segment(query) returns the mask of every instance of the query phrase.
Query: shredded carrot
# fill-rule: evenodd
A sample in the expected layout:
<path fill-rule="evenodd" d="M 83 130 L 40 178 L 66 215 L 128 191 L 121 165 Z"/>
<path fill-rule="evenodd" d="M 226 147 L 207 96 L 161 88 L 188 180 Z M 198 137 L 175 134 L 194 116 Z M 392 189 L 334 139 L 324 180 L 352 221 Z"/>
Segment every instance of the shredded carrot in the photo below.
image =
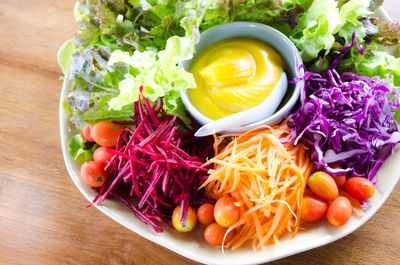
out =
<path fill-rule="evenodd" d="M 234 231 L 234 237 L 228 242 L 224 242 L 228 248 L 236 249 L 251 239 L 253 249 L 257 250 L 270 244 L 279 242 L 278 238 L 286 230 L 293 233 L 294 238 L 300 224 L 300 216 L 304 190 L 313 165 L 306 153 L 307 149 L 301 142 L 295 146 L 291 143 L 282 144 L 281 141 L 290 139 L 291 135 L 286 122 L 276 127 L 263 126 L 239 135 L 225 135 L 215 138 L 215 157 L 209 160 L 205 165 L 213 164 L 214 168 L 209 171 L 209 176 L 202 186 L 210 198 L 217 199 L 228 194 L 236 200 L 241 214 L 239 220 L 228 229 L 227 233 Z M 233 139 L 221 150 L 220 145 L 225 139 Z"/>

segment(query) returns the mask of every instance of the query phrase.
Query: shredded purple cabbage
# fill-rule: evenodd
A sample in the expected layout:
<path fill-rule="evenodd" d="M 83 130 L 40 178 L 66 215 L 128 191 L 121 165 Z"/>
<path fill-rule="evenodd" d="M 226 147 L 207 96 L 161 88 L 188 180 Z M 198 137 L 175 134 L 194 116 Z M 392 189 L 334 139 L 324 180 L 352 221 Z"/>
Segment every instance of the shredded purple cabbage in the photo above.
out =
<path fill-rule="evenodd" d="M 307 72 L 300 78 L 305 84 L 301 96 L 301 107 L 292 114 L 290 124 L 294 131 L 295 145 L 300 139 L 310 150 L 312 159 L 316 167 L 334 176 L 342 175 L 366 177 L 371 181 L 380 167 L 389 155 L 394 152 L 395 145 L 400 142 L 400 125 L 394 117 L 394 110 L 400 109 L 399 93 L 388 82 L 377 77 L 372 78 L 358 75 L 350 72 L 345 72 L 340 75 L 334 68 L 344 55 L 356 43 L 353 37 L 353 43 L 345 47 L 340 57 L 333 63 L 331 68 L 321 75 L 316 73 Z M 333 164 L 338 164 L 342 168 L 336 168 Z M 358 50 L 363 50 L 357 44 Z"/>

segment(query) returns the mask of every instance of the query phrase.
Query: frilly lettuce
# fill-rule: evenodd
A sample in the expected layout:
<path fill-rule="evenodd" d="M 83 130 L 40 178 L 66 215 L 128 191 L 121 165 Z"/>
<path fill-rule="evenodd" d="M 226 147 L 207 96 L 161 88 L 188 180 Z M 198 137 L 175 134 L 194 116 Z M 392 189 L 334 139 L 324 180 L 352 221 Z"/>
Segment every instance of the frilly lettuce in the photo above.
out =
<path fill-rule="evenodd" d="M 308 62 L 318 57 L 318 55 L 323 49 L 327 54 L 336 40 L 335 33 L 344 38 L 346 42 L 350 42 L 353 31 L 357 30 L 357 38 L 361 40 L 365 35 L 362 23 L 358 20 L 371 12 L 367 9 L 370 5 L 370 0 L 351 0 L 347 2 L 339 8 L 336 0 L 314 0 L 311 5 L 304 14 L 299 18 L 299 22 L 297 26 L 291 34 L 291 38 L 299 50 L 304 61 Z"/>
<path fill-rule="evenodd" d="M 67 41 L 60 47 L 60 48 L 57 54 L 57 57 L 58 63 L 60 66 L 64 75 L 67 75 L 69 66 L 73 60 L 73 55 L 75 51 L 74 39 L 71 39 Z"/>
<path fill-rule="evenodd" d="M 120 92 L 118 96 L 110 100 L 109 105 L 113 110 L 120 110 L 122 107 L 135 102 L 139 99 L 139 91 L 141 86 L 143 86 L 143 95 L 153 102 L 160 98 L 163 98 L 165 111 L 173 116 L 176 112 L 181 118 L 185 118 L 184 108 L 180 99 L 179 92 L 188 88 L 195 88 L 196 86 L 193 76 L 181 67 L 177 65 L 180 62 L 191 58 L 194 51 L 194 40 L 184 37 L 173 36 L 169 38 L 166 45 L 166 49 L 157 53 L 150 51 L 146 51 L 142 52 L 136 51 L 131 55 L 127 52 L 117 50 L 112 53 L 108 63 L 110 66 L 122 63 L 129 65 L 138 74 L 134 75 L 127 73 L 124 78 L 118 85 Z"/>
<path fill-rule="evenodd" d="M 200 32 L 217 25 L 234 21 L 251 21 L 266 24 L 276 28 L 291 38 L 299 50 L 308 69 L 315 67 L 322 71 L 337 57 L 344 45 L 350 41 L 352 33 L 356 30 L 358 42 L 368 47 L 371 41 L 377 44 L 386 45 L 399 43 L 400 35 L 397 25 L 385 23 L 370 18 L 370 12 L 381 4 L 382 0 L 285 0 L 281 1 L 269 0 L 217 0 L 213 1 L 185 0 L 158 1 L 152 0 L 88 0 L 77 2 L 74 14 L 79 27 L 75 40 L 75 48 L 71 41 L 61 55 L 66 54 L 60 61 L 66 76 L 73 84 L 72 90 L 64 104 L 69 118 L 80 127 L 85 123 L 103 119 L 124 119 L 133 114 L 132 103 L 138 100 L 139 86 L 144 85 L 144 94 L 153 101 L 163 98 L 165 110 L 170 114 L 178 113 L 184 120 L 184 108 L 179 96 L 179 91 L 195 86 L 193 77 L 177 65 L 180 61 L 192 57 L 194 45 L 199 39 Z M 382 76 L 389 73 L 397 85 L 399 64 L 398 60 L 387 53 L 375 51 L 362 57 L 356 55 L 345 58 L 339 66 L 344 69 L 369 75 L 377 74 Z M 70 54 L 75 49 L 72 62 Z M 68 75 L 65 70 L 69 64 Z"/>
<path fill-rule="evenodd" d="M 64 107 L 69 118 L 78 127 L 100 120 L 124 120 L 129 118 L 133 113 L 132 103 L 138 100 L 138 87 L 144 84 L 144 94 L 154 101 L 164 96 L 164 107 L 169 114 L 178 113 L 181 118 L 185 118 L 183 105 L 179 98 L 179 90 L 195 86 L 191 75 L 176 65 L 180 61 L 193 55 L 194 47 L 194 42 L 198 40 L 199 32 L 198 27 L 202 20 L 205 11 L 212 1 L 142 1 L 126 0 L 111 1 L 89 0 L 76 3 L 74 15 L 79 27 L 74 46 L 71 41 L 67 46 L 75 48 L 73 56 L 66 53 L 67 49 L 60 49 L 60 65 L 64 70 L 69 66 L 69 70 L 65 72 L 66 79 L 71 81 L 72 88 L 65 102 Z"/>
<path fill-rule="evenodd" d="M 118 111 L 109 109 L 108 103 L 110 99 L 118 95 L 118 83 L 128 71 L 128 68 L 121 67 L 115 68 L 108 66 L 107 62 L 110 55 L 109 48 L 98 48 L 90 47 L 80 50 L 78 50 L 71 54 L 74 47 L 64 48 L 60 49 L 58 56 L 60 64 L 65 72 L 65 79 L 72 85 L 66 99 L 63 104 L 68 118 L 79 128 L 87 123 L 91 123 L 100 120 L 128 120 L 133 113 L 131 106 L 126 106 Z"/>
<path fill-rule="evenodd" d="M 369 0 L 352 0 L 343 5 L 340 10 L 340 21 L 342 25 L 338 32 L 339 36 L 343 37 L 347 43 L 351 42 L 352 35 L 355 30 L 356 33 L 356 38 L 361 41 L 365 36 L 366 32 L 362 22 L 360 20 L 363 16 L 373 13 L 368 9 L 371 4 Z"/>
<path fill-rule="evenodd" d="M 189 59 L 193 56 L 195 43 L 198 41 L 200 34 L 199 28 L 202 23 L 215 25 L 231 20 L 250 20 L 257 21 L 263 18 L 272 21 L 274 16 L 280 16 L 285 6 L 289 9 L 296 5 L 299 2 L 295 0 L 285 1 L 284 5 L 275 1 L 267 1 L 262 3 L 251 1 L 233 1 L 230 7 L 226 1 L 177 1 L 176 13 L 184 15 L 180 21 L 180 25 L 185 31 L 185 37 L 173 36 L 167 39 L 165 49 L 158 52 L 146 50 L 141 52 L 137 50 L 131 55 L 129 52 L 119 51 L 114 51 L 111 56 L 108 65 L 115 66 L 119 63 L 123 63 L 129 65 L 133 70 L 126 74 L 118 86 L 120 93 L 118 96 L 110 100 L 109 105 L 111 109 L 118 110 L 127 105 L 133 103 L 138 100 L 140 87 L 143 86 L 143 94 L 152 101 L 163 98 L 165 111 L 169 114 L 173 114 L 178 113 L 181 119 L 186 119 L 184 112 L 184 108 L 179 95 L 180 91 L 196 87 L 193 76 L 182 68 L 176 64 L 182 61 Z M 159 7 L 147 1 L 131 1 L 135 8 L 140 8 L 143 10 L 155 12 Z M 224 13 L 224 9 L 231 9 L 235 12 L 235 16 L 223 19 L 222 17 L 217 18 L 215 14 L 229 16 L 229 13 Z"/>
<path fill-rule="evenodd" d="M 143 84 L 145 96 L 154 101 L 163 98 L 165 110 L 170 114 L 178 113 L 181 118 L 185 119 L 184 108 L 179 96 L 180 90 L 195 87 L 193 76 L 177 65 L 181 60 L 191 57 L 194 51 L 194 45 L 199 39 L 200 31 L 216 25 L 235 20 L 246 20 L 269 24 L 296 27 L 298 16 L 304 12 L 299 0 L 287 0 L 280 2 L 270 0 L 266 1 L 240 0 L 229 1 L 221 0 L 216 1 L 180 0 L 165 1 L 141 0 L 117 0 L 113 1 L 87 0 L 76 3 L 74 14 L 79 27 L 75 40 L 75 51 L 69 72 L 66 76 L 72 83 L 72 88 L 64 105 L 69 118 L 79 127 L 85 124 L 105 119 L 115 119 L 124 120 L 134 113 L 131 104 L 138 99 L 138 90 Z"/>
<path fill-rule="evenodd" d="M 107 65 L 116 66 L 119 62 L 128 65 L 131 69 L 118 84 L 119 95 L 109 101 L 110 109 L 119 110 L 125 106 L 136 102 L 139 98 L 139 90 L 143 85 L 143 95 L 153 102 L 162 97 L 164 104 L 164 108 L 167 113 L 173 115 L 177 113 L 181 119 L 188 121 L 183 104 L 180 98 L 180 92 L 190 88 L 195 88 L 196 84 L 192 74 L 186 71 L 178 65 L 182 61 L 191 59 L 194 53 L 194 45 L 198 40 L 199 32 L 198 28 L 203 18 L 205 12 L 211 1 L 190 1 L 182 3 L 185 10 L 185 16 L 180 22 L 183 29 L 185 29 L 185 37 L 173 36 L 168 39 L 164 50 L 157 52 L 149 50 L 141 52 L 137 50 L 132 54 L 119 50 L 113 52 L 110 57 Z M 145 4 L 143 0 L 136 4 Z"/>
<path fill-rule="evenodd" d="M 358 74 L 364 75 L 369 77 L 378 76 L 383 79 L 387 77 L 390 78 L 389 82 L 398 87 L 400 86 L 400 58 L 394 56 L 389 53 L 387 47 L 382 46 L 374 42 L 364 47 L 364 54 L 360 55 L 356 47 L 351 50 L 350 56 L 345 59 L 339 64 L 338 69 L 341 71 L 352 71 Z M 393 47 L 396 49 L 399 47 Z"/>

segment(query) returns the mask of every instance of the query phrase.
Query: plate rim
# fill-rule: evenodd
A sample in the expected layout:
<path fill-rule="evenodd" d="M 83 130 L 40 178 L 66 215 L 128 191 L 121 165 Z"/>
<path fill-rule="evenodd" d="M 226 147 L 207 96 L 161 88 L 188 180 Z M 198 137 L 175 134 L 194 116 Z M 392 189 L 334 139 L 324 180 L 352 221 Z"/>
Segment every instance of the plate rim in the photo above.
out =
<path fill-rule="evenodd" d="M 329 244 L 346 236 L 352 233 L 366 223 L 382 206 L 388 198 L 396 186 L 400 179 L 400 175 L 398 175 L 396 180 L 394 180 L 394 185 L 390 187 L 390 191 L 386 190 L 379 202 L 374 204 L 372 208 L 367 211 L 357 224 L 339 234 L 333 235 L 329 238 L 321 241 L 311 246 L 303 248 L 290 250 L 283 254 L 272 256 L 261 256 L 245 263 L 241 262 L 229 264 L 257 264 L 277 260 Z M 80 175 L 73 168 L 73 164 L 76 164 L 69 155 L 68 150 L 68 139 L 66 139 L 68 123 L 70 123 L 64 110 L 63 103 L 67 95 L 72 82 L 64 78 L 60 95 L 59 110 L 59 120 L 61 144 L 64 162 L 71 179 L 82 195 L 91 203 L 93 196 L 86 192 L 78 181 Z M 139 228 L 136 228 L 131 225 L 123 218 L 117 214 L 111 209 L 102 205 L 99 206 L 95 204 L 95 207 L 107 216 L 136 234 L 184 257 L 204 264 L 227 264 L 224 262 L 217 262 L 209 260 L 207 257 L 201 257 L 183 249 L 165 240 L 156 237 L 155 233 L 151 234 L 148 232 Z M 391 21 L 391 20 L 384 8 L 380 7 L 375 12 L 377 16 L 381 16 L 383 20 Z"/>

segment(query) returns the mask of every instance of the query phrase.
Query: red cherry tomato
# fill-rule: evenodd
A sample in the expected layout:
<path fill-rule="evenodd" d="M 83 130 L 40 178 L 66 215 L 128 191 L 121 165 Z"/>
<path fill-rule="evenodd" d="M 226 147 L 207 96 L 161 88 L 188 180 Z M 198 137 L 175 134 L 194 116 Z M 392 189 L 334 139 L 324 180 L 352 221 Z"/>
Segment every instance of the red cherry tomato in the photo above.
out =
<path fill-rule="evenodd" d="M 91 130 L 89 125 L 87 125 L 82 129 L 81 134 L 84 139 L 89 142 L 94 142 L 94 141 L 91 135 Z"/>
<path fill-rule="evenodd" d="M 96 161 L 89 161 L 82 164 L 81 167 L 80 171 L 82 180 L 87 184 L 92 187 L 101 187 L 105 181 L 107 177 L 107 173 L 104 169 L 104 164 Z"/>
<path fill-rule="evenodd" d="M 315 195 L 308 195 L 303 198 L 301 213 L 301 218 L 306 221 L 309 222 L 313 222 L 319 220 L 324 217 L 326 212 L 328 208 L 328 206 L 327 202 L 323 199 Z"/>
<path fill-rule="evenodd" d="M 224 242 L 224 237 L 227 230 L 228 229 L 221 226 L 214 222 L 214 223 L 211 224 L 207 226 L 204 232 L 204 236 L 207 242 L 212 245 L 217 246 L 221 246 L 223 242 L 225 243 L 229 242 L 232 238 L 234 234 L 235 233 L 231 232 L 230 233 L 226 235 L 225 241 Z"/>
<path fill-rule="evenodd" d="M 348 221 L 352 214 L 352 206 L 350 202 L 346 197 L 340 196 L 339 196 L 329 205 L 327 213 L 327 218 L 330 223 L 336 226 L 340 226 L 344 225 Z"/>
<path fill-rule="evenodd" d="M 91 129 L 91 135 L 95 142 L 100 145 L 106 147 L 112 147 L 116 145 L 121 128 L 120 126 L 109 121 L 101 121 L 103 122 L 96 123 Z"/>
<path fill-rule="evenodd" d="M 352 177 L 347 180 L 345 184 L 346 189 L 349 194 L 358 199 L 363 200 L 367 200 L 373 196 L 375 191 L 375 188 L 372 182 L 367 179 L 360 177 Z"/>
<path fill-rule="evenodd" d="M 110 148 L 103 147 L 101 146 L 94 151 L 93 156 L 94 161 L 99 161 L 97 162 L 105 163 L 110 160 L 114 155 L 106 151 L 107 150 Z"/>
<path fill-rule="evenodd" d="M 220 226 L 225 227 L 229 227 L 240 219 L 240 212 L 239 208 L 235 205 L 234 204 L 235 202 L 233 198 L 229 196 L 225 196 L 217 200 L 214 209 L 214 217 L 216 221 Z"/>
<path fill-rule="evenodd" d="M 338 197 L 339 194 L 337 186 L 333 178 L 329 175 L 322 171 L 318 171 L 311 175 L 308 180 L 308 185 L 312 192 L 322 198 L 326 200 L 333 200 Z"/>
<path fill-rule="evenodd" d="M 197 218 L 200 223 L 204 225 L 208 225 L 214 222 L 214 205 L 209 203 L 205 203 L 200 206 L 197 211 Z"/>
<path fill-rule="evenodd" d="M 178 231 L 183 232 L 189 232 L 193 230 L 197 222 L 196 212 L 193 207 L 189 206 L 188 211 L 186 222 L 185 226 L 181 221 L 180 206 L 177 206 L 174 210 L 172 216 L 172 224 L 174 228 Z"/>

